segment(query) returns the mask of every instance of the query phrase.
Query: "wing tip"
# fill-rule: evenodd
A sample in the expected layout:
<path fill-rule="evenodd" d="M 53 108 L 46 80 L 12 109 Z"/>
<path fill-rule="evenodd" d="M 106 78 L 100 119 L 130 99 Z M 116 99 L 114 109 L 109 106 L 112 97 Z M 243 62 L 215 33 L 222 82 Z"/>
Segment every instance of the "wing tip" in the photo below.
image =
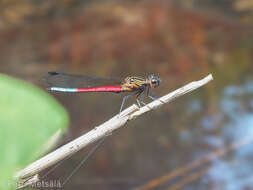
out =
<path fill-rule="evenodd" d="M 47 73 L 50 75 L 58 75 L 59 73 L 55 71 L 51 71 Z"/>

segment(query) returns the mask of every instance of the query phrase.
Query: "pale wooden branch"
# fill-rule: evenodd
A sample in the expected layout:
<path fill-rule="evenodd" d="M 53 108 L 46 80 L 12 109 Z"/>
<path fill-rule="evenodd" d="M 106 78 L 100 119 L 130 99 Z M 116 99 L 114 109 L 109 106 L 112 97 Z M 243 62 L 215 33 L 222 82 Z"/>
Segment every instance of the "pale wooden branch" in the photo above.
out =
<path fill-rule="evenodd" d="M 200 87 L 206 84 L 213 79 L 211 74 L 201 80 L 192 82 L 150 103 L 140 108 L 138 108 L 135 104 L 122 111 L 120 115 L 118 114 L 106 122 L 95 128 L 87 133 L 68 143 L 29 165 L 22 170 L 16 173 L 14 177 L 17 179 L 24 179 L 37 174 L 41 171 L 53 165 L 67 157 L 75 153 L 81 149 L 94 142 L 95 142 L 103 137 L 111 134 L 115 130 L 125 125 L 127 121 L 134 119 L 139 116 L 146 112 L 156 109 L 162 105 L 171 101 L 178 97 L 179 97 Z"/>
<path fill-rule="evenodd" d="M 24 179 L 20 179 L 18 183 L 17 184 L 17 185 L 16 189 L 21 189 L 28 186 L 33 184 L 39 181 L 39 176 L 40 175 L 36 174 L 35 175 L 28 177 Z"/>

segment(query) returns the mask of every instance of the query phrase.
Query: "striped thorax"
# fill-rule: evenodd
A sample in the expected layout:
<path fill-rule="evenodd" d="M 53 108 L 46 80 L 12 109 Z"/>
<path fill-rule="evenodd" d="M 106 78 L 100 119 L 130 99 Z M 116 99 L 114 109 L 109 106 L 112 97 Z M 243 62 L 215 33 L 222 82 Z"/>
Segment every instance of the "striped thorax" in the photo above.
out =
<path fill-rule="evenodd" d="M 148 86 L 151 88 L 153 88 L 158 87 L 161 82 L 161 81 L 156 75 L 152 74 L 153 75 L 149 75 L 146 79 L 138 77 L 132 76 L 134 77 L 129 77 L 125 78 L 121 86 L 123 91 L 135 91 L 141 89 L 142 86 L 144 88 Z"/>

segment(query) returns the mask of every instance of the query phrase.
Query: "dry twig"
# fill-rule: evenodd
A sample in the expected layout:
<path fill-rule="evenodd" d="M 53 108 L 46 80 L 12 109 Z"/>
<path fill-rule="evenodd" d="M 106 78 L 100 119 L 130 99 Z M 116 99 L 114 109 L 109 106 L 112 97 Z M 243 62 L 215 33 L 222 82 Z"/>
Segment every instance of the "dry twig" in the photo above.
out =
<path fill-rule="evenodd" d="M 81 149 L 94 142 L 95 142 L 105 136 L 109 135 L 115 130 L 125 125 L 127 121 L 134 119 L 139 116 L 146 112 L 156 109 L 166 103 L 170 102 L 176 98 L 181 96 L 198 88 L 208 83 L 213 79 L 211 74 L 201 80 L 192 82 L 164 96 L 155 100 L 148 104 L 140 108 L 138 108 L 135 104 L 126 109 L 119 115 L 118 114 L 109 120 L 85 134 L 74 140 L 66 144 L 36 161 L 26 167 L 22 170 L 16 173 L 14 177 L 17 179 L 24 179 L 28 178 L 37 174 L 43 170 L 57 163 L 67 157 L 75 153 Z"/>

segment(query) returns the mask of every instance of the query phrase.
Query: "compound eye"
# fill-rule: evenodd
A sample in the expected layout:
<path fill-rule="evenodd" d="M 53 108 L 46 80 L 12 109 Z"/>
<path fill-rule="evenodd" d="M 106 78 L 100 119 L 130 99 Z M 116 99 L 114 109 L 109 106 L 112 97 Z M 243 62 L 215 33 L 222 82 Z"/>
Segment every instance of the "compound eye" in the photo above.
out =
<path fill-rule="evenodd" d="M 156 84 L 156 80 L 152 79 L 151 82 L 152 84 Z"/>

